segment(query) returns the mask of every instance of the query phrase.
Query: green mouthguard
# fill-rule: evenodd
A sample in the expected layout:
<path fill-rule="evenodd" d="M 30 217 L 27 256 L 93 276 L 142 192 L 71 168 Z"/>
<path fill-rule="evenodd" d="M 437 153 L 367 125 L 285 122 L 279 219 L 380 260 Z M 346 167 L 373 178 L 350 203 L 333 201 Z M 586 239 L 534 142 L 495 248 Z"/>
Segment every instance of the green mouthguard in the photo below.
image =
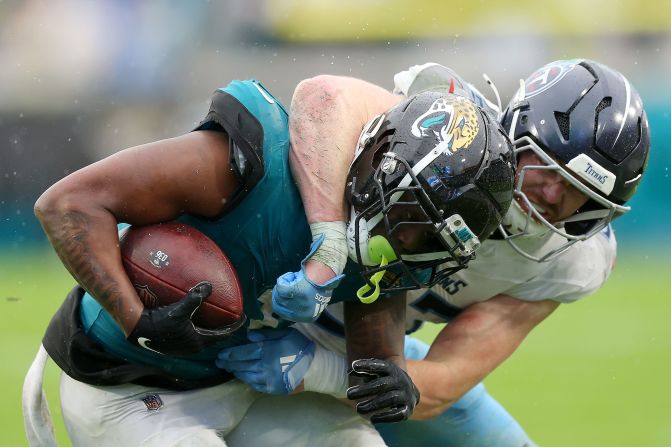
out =
<path fill-rule="evenodd" d="M 373 262 L 378 263 L 380 267 L 387 265 L 389 261 L 395 261 L 397 257 L 393 249 L 387 239 L 379 235 L 371 238 L 368 243 L 368 253 L 369 257 Z M 374 287 L 373 289 L 368 283 L 358 289 L 357 296 L 360 301 L 366 304 L 374 303 L 380 295 L 380 288 L 379 284 L 387 270 L 382 270 L 371 276 L 370 281 Z M 366 295 L 369 291 L 370 294 Z"/>

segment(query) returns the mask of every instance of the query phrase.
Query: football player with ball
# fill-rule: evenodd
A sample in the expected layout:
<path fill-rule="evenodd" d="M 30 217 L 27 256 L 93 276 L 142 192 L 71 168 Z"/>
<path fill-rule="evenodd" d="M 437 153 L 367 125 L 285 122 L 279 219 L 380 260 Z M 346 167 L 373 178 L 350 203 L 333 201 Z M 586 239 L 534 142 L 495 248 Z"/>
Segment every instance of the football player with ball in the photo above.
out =
<path fill-rule="evenodd" d="M 258 81 L 235 81 L 214 93 L 209 113 L 194 131 L 174 138 L 129 148 L 63 178 L 38 198 L 34 210 L 62 262 L 78 283 L 52 320 L 43 341 L 44 349 L 63 371 L 61 382 L 62 414 L 74 446 L 165 445 L 220 446 L 260 394 L 215 364 L 223 349 L 264 340 L 276 340 L 262 352 L 271 358 L 259 375 L 247 374 L 255 389 L 284 395 L 303 389 L 344 396 L 348 378 L 339 374 L 350 364 L 353 368 L 350 398 L 358 403 L 356 410 L 374 422 L 393 422 L 409 418 L 420 397 L 404 368 L 405 303 L 394 294 L 432 286 L 467 265 L 479 245 L 496 229 L 512 200 L 514 170 L 510 143 L 495 119 L 469 99 L 449 93 L 425 92 L 406 98 L 357 79 L 334 77 L 339 91 L 303 109 L 294 99 L 290 113 Z M 357 149 L 356 163 L 343 175 L 353 187 L 339 196 L 353 207 L 352 260 L 331 243 L 332 227 L 308 222 L 289 164 L 289 145 L 297 142 Z M 171 221 L 193 228 L 211 240 L 229 260 L 237 275 L 242 300 L 231 300 L 231 317 L 223 327 L 199 327 L 198 312 L 218 287 L 205 276 L 205 261 L 172 255 L 162 244 L 149 252 L 151 266 L 137 267 L 142 260 L 126 250 L 117 230 L 118 223 L 132 224 L 131 229 Z M 324 414 L 304 414 L 300 429 L 313 445 L 385 445 L 369 421 L 331 396 L 324 397 L 332 404 Z M 287 327 L 295 321 L 315 320 L 329 303 L 345 302 L 348 360 L 295 337 Z M 161 284 L 184 297 L 172 303 L 130 280 L 124 266 L 136 274 L 148 273 L 153 284 L 171 282 L 154 269 L 176 269 L 176 284 Z M 317 258 L 333 265 L 340 275 L 326 280 L 297 273 L 293 278 L 283 275 L 298 265 L 305 265 L 322 248 Z M 325 114 L 345 112 L 326 135 L 307 134 L 300 125 L 312 112 Z M 340 108 L 340 99 L 347 97 L 346 108 Z M 144 232 L 149 237 L 162 229 Z"/>
<path fill-rule="evenodd" d="M 429 289 L 407 291 L 406 330 L 414 331 L 425 321 L 448 323 L 430 346 L 409 336 L 406 340 L 407 371 L 422 395 L 410 421 L 377 426 L 389 446 L 529 447 L 535 444 L 506 410 L 487 393 L 481 381 L 515 351 L 531 330 L 564 303 L 575 302 L 602 287 L 615 263 L 616 243 L 610 222 L 630 210 L 627 204 L 640 182 L 648 159 L 650 144 L 648 122 L 639 94 L 621 73 L 593 60 L 559 60 L 543 66 L 529 76 L 502 112 L 450 69 L 437 64 L 420 65 L 395 75 L 396 90 L 411 97 L 426 91 L 455 92 L 483 105 L 493 116 L 498 116 L 513 143 L 516 162 L 515 199 L 497 232 L 484 242 L 467 269 L 458 271 Z M 325 219 L 336 221 L 351 210 L 331 200 L 351 185 L 338 180 L 350 164 L 351 154 L 333 147 L 293 144 L 292 157 L 301 167 L 294 168 L 309 221 L 317 223 Z M 342 310 L 338 304 L 328 307 L 315 324 L 299 326 L 300 332 L 308 337 L 293 336 L 293 340 L 316 340 L 316 348 L 343 352 Z M 249 415 L 230 437 L 240 445 L 276 445 L 269 435 L 249 432 L 253 414 L 267 412 L 271 405 L 281 405 L 278 398 L 260 400 L 251 407 Z M 246 354 L 265 343 L 257 342 L 247 346 L 228 348 L 220 356 L 220 364 L 244 379 L 245 371 L 235 366 L 256 360 Z M 279 417 L 267 420 L 285 427 L 300 414 L 310 413 L 308 407 L 288 406 Z M 313 256 L 311 268 L 326 280 L 340 272 Z M 314 97 L 319 97 L 318 89 L 333 90 L 327 78 L 313 79 Z M 334 185 L 326 196 L 321 185 Z M 322 121 L 306 119 L 305 126 Z M 270 362 L 268 353 L 258 363 Z"/>

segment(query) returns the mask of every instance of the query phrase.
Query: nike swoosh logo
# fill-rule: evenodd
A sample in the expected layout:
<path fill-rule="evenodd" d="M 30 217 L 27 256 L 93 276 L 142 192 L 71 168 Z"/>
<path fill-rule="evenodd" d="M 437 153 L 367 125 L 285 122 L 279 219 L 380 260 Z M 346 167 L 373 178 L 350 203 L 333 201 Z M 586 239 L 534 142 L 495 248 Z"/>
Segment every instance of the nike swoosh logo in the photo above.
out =
<path fill-rule="evenodd" d="M 150 347 L 149 347 L 147 343 L 152 341 L 150 339 L 143 337 L 138 337 L 137 341 L 140 346 L 146 349 L 157 353 L 162 355 L 164 354 Z"/>

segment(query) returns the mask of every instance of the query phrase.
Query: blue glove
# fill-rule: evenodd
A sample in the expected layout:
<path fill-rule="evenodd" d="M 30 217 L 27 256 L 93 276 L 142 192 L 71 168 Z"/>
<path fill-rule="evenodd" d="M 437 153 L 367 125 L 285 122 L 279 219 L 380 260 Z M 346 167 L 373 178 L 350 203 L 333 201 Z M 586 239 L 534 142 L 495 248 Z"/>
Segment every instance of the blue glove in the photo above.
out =
<path fill-rule="evenodd" d="M 323 234 L 311 244 L 310 253 L 301 261 L 301 270 L 297 272 L 289 272 L 280 276 L 272 291 L 272 307 L 274 312 L 283 319 L 298 322 L 314 322 L 325 309 L 331 299 L 334 290 L 345 275 L 341 274 L 322 284 L 316 284 L 305 275 L 304 266 L 307 260 L 311 258 L 325 239 Z"/>
<path fill-rule="evenodd" d="M 227 370 L 257 391 L 264 393 L 284 395 L 289 394 L 301 383 L 314 357 L 315 349 L 315 343 L 296 330 L 290 329 L 265 329 L 249 331 L 248 336 L 250 343 L 225 349 L 219 352 L 215 361 L 217 367 Z"/>

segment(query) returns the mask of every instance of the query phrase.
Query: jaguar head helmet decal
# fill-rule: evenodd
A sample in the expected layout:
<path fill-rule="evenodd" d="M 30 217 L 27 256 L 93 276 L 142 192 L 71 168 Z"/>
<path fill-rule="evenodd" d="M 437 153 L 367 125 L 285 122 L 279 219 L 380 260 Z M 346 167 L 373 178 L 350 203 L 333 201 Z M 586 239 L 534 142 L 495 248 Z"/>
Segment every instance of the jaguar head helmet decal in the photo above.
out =
<path fill-rule="evenodd" d="M 478 134 L 479 128 L 475 107 L 473 103 L 457 96 L 445 96 L 434 101 L 430 108 L 415 120 L 410 133 L 418 139 L 433 134 L 437 139 L 437 148 L 446 155 L 450 155 L 470 145 Z"/>

